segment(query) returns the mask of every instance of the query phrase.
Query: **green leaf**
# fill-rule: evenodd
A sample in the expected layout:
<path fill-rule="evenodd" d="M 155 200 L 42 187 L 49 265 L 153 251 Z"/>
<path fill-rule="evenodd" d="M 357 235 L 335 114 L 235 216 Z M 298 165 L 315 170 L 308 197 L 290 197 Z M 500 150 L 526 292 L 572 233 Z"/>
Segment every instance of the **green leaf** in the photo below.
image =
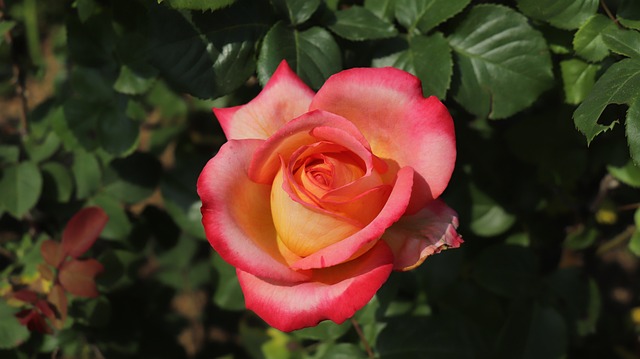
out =
<path fill-rule="evenodd" d="M 573 45 L 576 53 L 585 59 L 592 62 L 597 62 L 603 60 L 609 53 L 609 51 L 603 40 L 602 35 L 607 28 L 615 25 L 610 19 L 603 15 L 597 14 L 592 17 L 585 22 L 574 35 Z"/>
<path fill-rule="evenodd" d="M 74 160 L 71 168 L 76 185 L 76 199 L 82 199 L 87 198 L 95 193 L 101 185 L 101 168 L 95 156 L 83 150 L 74 152 Z"/>
<path fill-rule="evenodd" d="M 590 17 L 596 13 L 599 4 L 598 0 L 518 0 L 517 5 L 521 12 L 530 17 L 539 20 L 545 21 L 556 27 L 563 29 L 576 29 Z"/>
<path fill-rule="evenodd" d="M 497 245 L 484 250 L 479 254 L 475 261 L 473 269 L 473 277 L 480 285 L 497 294 L 510 297 L 515 297 L 524 294 L 529 290 L 535 286 L 531 285 L 537 280 L 537 265 L 536 258 L 531 250 L 522 246 L 504 245 Z"/>
<path fill-rule="evenodd" d="M 380 334 L 376 346 L 381 359 L 397 359 L 415 358 L 446 359 L 455 358 L 463 359 L 467 358 L 465 345 L 460 345 L 459 338 L 443 317 L 401 317 L 391 321 Z"/>
<path fill-rule="evenodd" d="M 514 358 L 533 359 L 564 358 L 567 350 L 567 341 L 566 324 L 563 318 L 554 308 L 546 307 L 530 301 L 520 301 L 513 304 L 510 309 L 510 315 L 501 333 L 496 346 L 498 353 L 492 357 L 500 359 L 509 359 Z"/>
<path fill-rule="evenodd" d="M 70 200 L 73 190 L 73 180 L 68 168 L 57 162 L 48 162 L 42 165 L 43 187 L 43 197 L 62 203 L 68 202 Z"/>
<path fill-rule="evenodd" d="M 201 98 L 214 98 L 220 96 L 216 87 L 216 78 L 213 68 L 213 58 L 207 50 L 206 44 L 192 26 L 180 13 L 161 6 L 154 6 L 150 15 L 151 38 L 149 46 L 151 59 L 151 63 L 159 70 L 162 77 L 180 90 Z"/>
<path fill-rule="evenodd" d="M 23 162 L 18 164 L 14 164 L 4 168 L 0 174 L 0 208 L 3 208 L 16 218 L 20 218 L 36 205 L 42 190 L 42 176 L 37 166 L 32 162 Z"/>
<path fill-rule="evenodd" d="M 451 49 L 443 36 L 439 31 L 430 36 L 415 35 L 410 38 L 408 44 L 403 40 L 398 38 L 387 41 L 380 44 L 381 48 L 379 52 L 383 52 L 385 56 L 373 59 L 373 66 L 377 67 L 392 66 L 409 72 L 419 77 L 422 83 L 423 94 L 426 96 L 434 95 L 441 99 L 444 99 L 449 88 L 453 71 L 453 61 L 451 53 Z M 385 54 L 391 50 L 392 54 Z"/>
<path fill-rule="evenodd" d="M 8 145 L 0 145 L 0 165 L 7 164 L 13 164 L 18 162 L 19 158 L 20 150 L 18 146 Z"/>
<path fill-rule="evenodd" d="M 625 125 L 626 125 L 626 135 L 630 153 L 632 159 L 636 165 L 640 165 L 640 100 L 636 99 L 629 107 L 627 114 Z"/>
<path fill-rule="evenodd" d="M 599 65 L 589 64 L 578 59 L 560 61 L 560 65 L 565 95 L 565 101 L 570 104 L 577 105 L 581 103 L 591 90 L 595 82 L 596 74 L 600 67 Z"/>
<path fill-rule="evenodd" d="M 172 7 L 176 9 L 191 10 L 215 10 L 223 8 L 229 6 L 237 0 L 159 0 L 158 3 L 162 2 L 166 3 Z"/>
<path fill-rule="evenodd" d="M 413 34 L 417 32 L 425 34 L 436 26 L 461 12 L 470 2 L 470 0 L 397 0 L 395 10 L 395 15 L 399 23 L 407 29 L 409 34 Z"/>
<path fill-rule="evenodd" d="M 273 4 L 279 12 L 287 16 L 292 25 L 298 25 L 303 23 L 309 19 L 315 12 L 318 8 L 321 2 L 320 0 L 272 0 Z"/>
<path fill-rule="evenodd" d="M 333 345 L 328 348 L 319 359 L 363 359 L 367 358 L 365 352 L 357 346 L 353 344 L 347 343 L 342 343 Z"/>
<path fill-rule="evenodd" d="M 635 165 L 632 160 L 622 167 L 608 166 L 607 167 L 608 172 L 615 178 L 625 184 L 633 187 L 640 188 L 640 166 Z"/>
<path fill-rule="evenodd" d="M 618 54 L 633 58 L 640 59 L 640 32 L 633 30 L 626 30 L 619 28 L 616 26 L 609 26 L 602 34 L 602 39 L 605 45 L 612 51 Z"/>
<path fill-rule="evenodd" d="M 477 116 L 498 119 L 508 117 L 531 105 L 541 93 L 552 85 L 553 77 L 549 51 L 542 35 L 528 24 L 527 18 L 506 7 L 494 5 L 478 5 L 471 10 L 449 38 L 450 43 L 456 54 L 460 78 L 460 84 L 454 96 L 457 101 L 470 112 Z"/>
<path fill-rule="evenodd" d="M 210 54 L 214 60 L 213 67 L 218 95 L 224 95 L 230 93 L 244 84 L 248 78 L 255 73 L 256 65 L 256 44 L 268 30 L 272 23 L 270 16 L 270 10 L 265 2 L 258 2 L 250 0 L 240 0 L 228 9 L 211 13 L 192 13 L 192 21 L 209 42 L 207 46 Z"/>
<path fill-rule="evenodd" d="M 118 240 L 126 238 L 132 230 L 132 224 L 128 217 L 126 212 L 121 203 L 112 197 L 106 194 L 100 194 L 88 200 L 87 204 L 101 207 L 105 211 L 109 218 L 109 220 L 100 235 L 101 238 L 113 240 Z"/>
<path fill-rule="evenodd" d="M 262 85 L 266 84 L 268 80 L 282 60 L 286 60 L 291 68 L 311 87 L 315 89 L 319 89 L 329 76 L 339 71 L 342 67 L 340 50 L 330 33 L 319 27 L 314 27 L 301 31 L 289 27 L 279 21 L 269 31 L 263 41 L 258 62 L 258 76 Z"/>
<path fill-rule="evenodd" d="M 155 78 L 144 77 L 140 75 L 133 71 L 130 67 L 123 65 L 120 70 L 119 76 L 114 84 L 114 89 L 119 92 L 124 94 L 133 95 L 137 95 L 146 93 L 150 89 L 154 82 Z"/>
<path fill-rule="evenodd" d="M 14 316 L 18 309 L 11 307 L 4 301 L 0 301 L 0 349 L 5 349 L 14 348 L 25 342 L 28 339 L 30 334 L 27 328 L 19 323 L 18 319 Z"/>
<path fill-rule="evenodd" d="M 218 273 L 218 279 L 213 299 L 214 303 L 221 308 L 228 310 L 232 310 L 236 311 L 245 309 L 244 301 L 244 297 L 237 278 L 235 267 L 234 267 L 227 263 L 219 256 L 215 255 L 213 258 L 213 263 Z"/>
<path fill-rule="evenodd" d="M 493 199 L 475 186 L 471 184 L 470 193 L 472 202 L 471 215 L 471 221 L 470 228 L 474 234 L 484 237 L 488 237 L 500 235 L 509 229 L 515 221 L 516 217 L 508 212 Z"/>
<path fill-rule="evenodd" d="M 16 25 L 16 21 L 3 20 L 5 19 L 1 20 L 0 21 L 0 45 L 2 45 L 5 40 L 5 34 L 7 34 Z"/>
<path fill-rule="evenodd" d="M 160 176 L 162 170 L 161 165 L 154 157 L 148 154 L 140 152 L 134 152 L 132 155 L 125 158 L 113 160 L 105 170 L 104 179 L 104 193 L 108 194 L 117 199 L 126 203 L 131 204 L 138 202 L 150 196 L 158 185 Z"/>
<path fill-rule="evenodd" d="M 627 115 L 626 125 L 627 129 L 627 139 L 629 143 L 632 158 L 636 163 L 640 163 L 640 116 L 637 99 L 640 95 L 640 61 L 632 59 L 625 59 L 612 65 L 598 80 L 589 94 L 573 114 L 574 122 L 578 130 L 586 136 L 588 144 L 600 133 L 613 127 L 617 121 L 608 126 L 599 124 L 598 119 L 608 104 L 626 104 L 630 106 Z"/>
<path fill-rule="evenodd" d="M 353 6 L 348 9 L 337 11 L 334 18 L 328 25 L 329 29 L 341 37 L 349 40 L 356 41 L 380 39 L 392 37 L 396 35 L 397 31 L 392 23 L 382 20 L 367 9 L 359 6 Z"/>
<path fill-rule="evenodd" d="M 348 321 L 339 325 L 331 321 L 324 321 L 315 326 L 298 330 L 291 333 L 296 337 L 302 339 L 309 339 L 321 341 L 326 341 L 330 340 L 333 341 L 343 336 L 351 327 L 351 323 Z"/>
<path fill-rule="evenodd" d="M 87 21 L 91 16 L 99 10 L 99 5 L 93 0 L 76 0 L 75 5 L 78 11 L 79 18 L 83 22 Z"/>
<path fill-rule="evenodd" d="M 380 18 L 388 22 L 393 22 L 394 18 L 395 10 L 395 6 L 396 0 L 364 0 L 364 7 Z"/>
<path fill-rule="evenodd" d="M 636 0 L 622 0 L 619 5 L 618 10 L 616 15 L 621 24 L 626 27 L 631 28 L 636 30 L 640 30 L 640 3 Z"/>
<path fill-rule="evenodd" d="M 594 243 L 598 236 L 598 232 L 595 228 L 590 226 L 588 228 L 582 225 L 577 228 L 570 231 L 564 241 L 563 246 L 570 249 L 575 250 L 582 250 L 587 248 Z"/>

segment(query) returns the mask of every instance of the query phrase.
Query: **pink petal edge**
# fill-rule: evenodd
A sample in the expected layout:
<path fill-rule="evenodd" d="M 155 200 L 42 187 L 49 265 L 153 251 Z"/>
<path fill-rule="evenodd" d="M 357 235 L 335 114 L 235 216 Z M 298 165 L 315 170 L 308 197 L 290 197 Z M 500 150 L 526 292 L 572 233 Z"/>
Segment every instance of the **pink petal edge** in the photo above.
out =
<path fill-rule="evenodd" d="M 429 256 L 448 248 L 457 248 L 464 242 L 456 230 L 458 226 L 458 218 L 456 212 L 440 200 L 434 200 L 417 213 L 410 216 L 405 216 L 388 229 L 383 236 L 383 240 L 387 243 L 394 253 L 394 270 L 407 271 L 417 267 Z"/>
<path fill-rule="evenodd" d="M 453 171 L 456 155 L 454 127 L 452 119 L 445 106 L 435 97 L 423 98 L 419 79 L 409 73 L 393 68 L 356 68 L 343 71 L 330 77 L 314 97 L 309 110 L 320 109 L 334 113 L 343 117 L 354 123 L 371 145 L 373 154 L 381 158 L 397 162 L 398 167 L 411 166 L 416 173 L 414 194 L 407 213 L 415 213 L 431 200 L 437 198 L 446 187 Z"/>
<path fill-rule="evenodd" d="M 267 139 L 286 123 L 308 111 L 314 92 L 291 70 L 286 61 L 282 61 L 262 91 L 252 100 L 244 105 L 227 108 L 214 108 L 213 111 L 228 139 Z"/>
<path fill-rule="evenodd" d="M 356 260 L 328 269 L 315 270 L 311 281 L 295 284 L 266 280 L 238 269 L 237 274 L 245 297 L 246 307 L 252 310 L 270 325 L 282 331 L 286 332 L 316 325 L 321 321 L 328 319 L 340 324 L 352 316 L 370 300 L 387 279 L 393 267 L 393 259 L 391 251 L 384 242 L 379 242 L 376 246 Z"/>
<path fill-rule="evenodd" d="M 203 202 L 201 211 L 203 216 L 202 220 L 206 235 L 211 245 L 225 261 L 242 270 L 266 278 L 296 282 L 307 280 L 310 274 L 300 271 L 291 270 L 277 248 L 276 234 L 272 220 L 269 200 L 271 187 L 253 182 L 248 178 L 247 171 L 250 160 L 254 152 L 261 144 L 263 140 L 231 140 L 223 145 L 216 156 L 207 163 L 198 179 L 197 188 L 198 193 Z"/>

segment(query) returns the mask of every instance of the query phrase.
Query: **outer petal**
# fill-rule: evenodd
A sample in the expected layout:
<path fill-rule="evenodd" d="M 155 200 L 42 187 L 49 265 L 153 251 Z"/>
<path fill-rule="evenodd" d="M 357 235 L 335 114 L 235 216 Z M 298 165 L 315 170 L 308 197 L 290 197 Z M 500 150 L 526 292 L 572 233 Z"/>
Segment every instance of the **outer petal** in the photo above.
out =
<path fill-rule="evenodd" d="M 407 271 L 419 266 L 427 257 L 444 249 L 458 247 L 464 242 L 456 231 L 458 220 L 456 212 L 439 199 L 431 202 L 415 215 L 403 217 L 385 232 L 383 239 L 391 248 L 395 255 L 394 270 Z"/>
<path fill-rule="evenodd" d="M 309 282 L 295 284 L 265 280 L 237 269 L 238 277 L 245 296 L 246 306 L 257 314 L 273 327 L 283 331 L 290 331 L 316 325 L 322 320 L 329 319 L 339 324 L 343 322 L 369 301 L 389 276 L 392 268 L 392 253 L 384 242 L 380 242 L 367 253 L 355 260 L 335 267 L 314 271 L 314 275 Z"/>
<path fill-rule="evenodd" d="M 340 115 L 353 122 L 369 141 L 374 155 L 397 162 L 398 167 L 411 166 L 416 173 L 414 194 L 409 212 L 415 212 L 421 208 L 430 200 L 438 197 L 446 187 L 453 171 L 456 154 L 453 120 L 444 105 L 435 97 L 423 98 L 420 82 L 415 76 L 394 68 L 357 68 L 343 71 L 329 78 L 313 99 L 309 110 L 320 109 Z"/>
<path fill-rule="evenodd" d="M 214 249 L 228 262 L 241 270 L 265 278 L 290 281 L 300 281 L 308 279 L 309 275 L 289 269 L 278 248 L 275 229 L 272 221 L 270 205 L 270 196 L 271 186 L 254 183 L 248 178 L 247 171 L 253 152 L 264 141 L 258 140 L 232 140 L 223 145 L 217 155 L 208 162 L 200 175 L 197 185 L 198 193 L 203 203 L 202 207 L 203 223 L 208 240 Z"/>
<path fill-rule="evenodd" d="M 412 187 L 413 171 L 409 166 L 398 170 L 397 178 L 387 202 L 377 217 L 361 230 L 339 242 L 328 246 L 292 264 L 292 268 L 297 269 L 304 269 L 323 268 L 333 266 L 354 258 L 363 253 L 374 245 L 387 229 L 403 215 L 409 202 Z"/>
<path fill-rule="evenodd" d="M 265 139 L 269 137 L 287 122 L 299 116 L 307 111 L 313 97 L 314 93 L 290 68 L 286 62 L 282 61 L 267 84 L 257 97 L 245 105 L 222 109 L 214 108 L 214 113 L 218 119 L 227 139 Z"/>

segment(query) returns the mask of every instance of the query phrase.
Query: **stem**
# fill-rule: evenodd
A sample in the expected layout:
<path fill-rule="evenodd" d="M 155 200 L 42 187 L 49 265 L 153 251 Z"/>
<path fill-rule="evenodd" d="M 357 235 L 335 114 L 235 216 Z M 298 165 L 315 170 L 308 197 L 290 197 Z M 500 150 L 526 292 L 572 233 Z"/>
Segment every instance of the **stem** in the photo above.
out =
<path fill-rule="evenodd" d="M 619 212 L 620 211 L 631 210 L 640 208 L 640 203 L 631 203 L 633 204 L 629 204 L 618 207 Z"/>
<path fill-rule="evenodd" d="M 599 246 L 596 252 L 597 255 L 602 255 L 620 245 L 632 237 L 636 229 L 635 225 L 630 225 L 622 232 L 615 236 L 615 237 Z"/>
<path fill-rule="evenodd" d="M 612 13 L 606 4 L 604 0 L 600 0 L 600 4 L 609 18 L 619 27 L 621 27 L 620 23 L 619 22 L 615 16 Z"/>
<path fill-rule="evenodd" d="M 363 332 L 358 322 L 353 318 L 350 318 L 351 322 L 355 329 L 367 353 L 367 354 L 370 359 L 374 359 L 375 357 L 370 345 L 365 337 Z"/>

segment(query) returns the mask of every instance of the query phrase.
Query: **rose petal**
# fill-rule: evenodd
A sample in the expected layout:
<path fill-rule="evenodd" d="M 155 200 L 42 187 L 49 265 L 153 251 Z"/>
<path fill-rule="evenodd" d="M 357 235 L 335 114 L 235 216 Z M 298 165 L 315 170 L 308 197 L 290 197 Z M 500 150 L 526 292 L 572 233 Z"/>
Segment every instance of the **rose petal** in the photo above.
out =
<path fill-rule="evenodd" d="M 405 216 L 388 229 L 383 236 L 383 240 L 387 243 L 394 253 L 394 270 L 405 271 L 410 270 L 418 266 L 429 256 L 447 248 L 457 248 L 464 242 L 457 232 L 458 220 L 456 212 L 440 200 L 434 200 L 417 213 L 411 216 Z"/>
<path fill-rule="evenodd" d="M 292 268 L 297 269 L 304 269 L 323 268 L 336 265 L 357 257 L 373 246 L 386 230 L 403 215 L 405 211 L 410 199 L 413 180 L 413 171 L 409 166 L 398 170 L 397 178 L 390 195 L 385 205 L 376 218 L 362 229 L 351 236 L 337 243 L 328 246 L 292 264 Z"/>
<path fill-rule="evenodd" d="M 254 183 L 248 178 L 247 171 L 253 152 L 262 144 L 263 140 L 232 140 L 223 145 L 217 155 L 208 162 L 200 175 L 197 185 L 197 191 L 203 203 L 202 207 L 203 223 L 209 242 L 225 261 L 246 272 L 263 277 L 277 280 L 300 281 L 308 279 L 309 274 L 293 271 L 286 265 L 287 261 L 278 248 L 277 237 L 271 216 L 270 201 L 271 186 Z"/>
<path fill-rule="evenodd" d="M 293 176 L 285 176 L 286 166 L 283 164 L 273 183 L 271 194 L 271 210 L 275 227 L 279 237 L 284 245 L 297 255 L 302 257 L 307 256 L 319 250 L 350 236 L 355 233 L 361 228 L 358 223 L 354 223 L 347 218 L 337 216 L 310 203 L 306 203 L 297 197 L 288 182 L 293 180 Z"/>
<path fill-rule="evenodd" d="M 435 97 L 423 98 L 420 82 L 416 77 L 398 69 L 390 68 L 377 69 L 369 68 L 356 68 L 343 71 L 330 77 L 316 95 L 310 106 L 310 110 L 320 109 L 334 113 L 343 117 L 354 123 L 371 145 L 373 154 L 379 157 L 397 162 L 398 167 L 411 166 L 416 174 L 412 202 L 408 211 L 414 213 L 431 200 L 438 197 L 446 187 L 453 171 L 456 154 L 453 120 L 444 105 Z"/>
<path fill-rule="evenodd" d="M 228 108 L 214 108 L 213 110 L 225 134 L 228 139 L 265 139 L 269 137 L 289 121 L 301 115 L 307 111 L 313 97 L 314 93 L 290 68 L 286 62 L 282 61 L 260 94 L 251 101 L 245 105 Z"/>
<path fill-rule="evenodd" d="M 290 283 L 265 280 L 237 269 L 237 274 L 245 297 L 246 307 L 252 310 L 272 326 L 283 331 L 291 331 L 315 325 L 321 321 L 328 319 L 340 324 L 349 318 L 369 301 L 389 276 L 392 266 L 392 254 L 385 242 L 380 242 L 368 252 L 357 259 L 335 267 L 315 271 L 310 281 L 302 283 Z"/>
<path fill-rule="evenodd" d="M 287 159 L 297 150 L 302 147 L 317 142 L 323 138 L 315 137 L 312 131 L 319 127 L 332 127 L 332 134 L 341 133 L 341 137 L 332 138 L 332 141 L 351 149 L 351 144 L 359 143 L 361 148 L 370 153 L 367 141 L 353 124 L 342 117 L 323 111 L 314 111 L 305 114 L 288 123 L 267 140 L 256 150 L 249 169 L 249 176 L 254 182 L 270 184 L 280 168 L 280 157 Z M 349 143 L 345 143 L 340 140 L 349 138 Z M 320 129 L 320 134 L 325 133 Z"/>

